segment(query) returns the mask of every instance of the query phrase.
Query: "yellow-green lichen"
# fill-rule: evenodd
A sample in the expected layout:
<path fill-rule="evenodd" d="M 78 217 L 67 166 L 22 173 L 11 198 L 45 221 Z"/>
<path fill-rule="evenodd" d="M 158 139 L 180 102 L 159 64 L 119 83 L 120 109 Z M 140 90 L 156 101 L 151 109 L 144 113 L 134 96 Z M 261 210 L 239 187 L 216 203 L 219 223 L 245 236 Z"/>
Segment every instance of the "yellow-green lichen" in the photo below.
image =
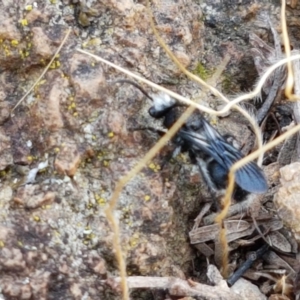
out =
<path fill-rule="evenodd" d="M 222 89 L 223 92 L 227 94 L 228 94 L 232 93 L 235 89 L 235 84 L 231 75 L 225 73 L 224 75 L 223 73 L 223 79 L 221 83 Z"/>
<path fill-rule="evenodd" d="M 108 167 L 109 165 L 109 161 L 107 160 L 103 160 L 103 165 L 104 167 Z"/>
<path fill-rule="evenodd" d="M 59 153 L 60 152 L 60 148 L 59 147 L 55 147 L 54 150 L 55 153 Z"/>
<path fill-rule="evenodd" d="M 211 72 L 205 68 L 203 64 L 200 62 L 199 62 L 194 70 L 193 69 L 193 74 L 197 75 L 199 77 L 204 80 L 205 80 L 210 77 Z"/>
<path fill-rule="evenodd" d="M 34 217 L 33 215 L 33 220 L 36 222 L 40 222 L 41 220 L 41 218 L 39 216 L 35 215 Z"/>
<path fill-rule="evenodd" d="M 158 172 L 161 168 L 162 167 L 158 164 L 156 164 L 152 162 L 148 165 L 149 169 L 150 169 L 155 172 Z"/>
<path fill-rule="evenodd" d="M 11 40 L 11 45 L 15 47 L 19 44 L 19 41 L 14 39 L 15 40 Z"/>
<path fill-rule="evenodd" d="M 28 26 L 28 21 L 25 19 L 21 19 L 23 20 L 20 20 L 21 25 L 25 27 L 26 26 Z"/>
<path fill-rule="evenodd" d="M 27 155 L 27 160 L 28 162 L 32 162 L 35 158 L 34 156 L 29 155 L 28 157 Z"/>
<path fill-rule="evenodd" d="M 148 195 L 146 195 L 145 194 L 144 199 L 146 202 L 150 200 L 152 198 Z"/>
<path fill-rule="evenodd" d="M 95 194 L 95 199 L 98 204 L 98 205 L 103 206 L 106 204 L 106 200 L 99 195 L 97 194 Z"/>
<path fill-rule="evenodd" d="M 31 11 L 33 8 L 33 6 L 31 5 L 26 5 L 25 8 L 26 11 Z"/>
<path fill-rule="evenodd" d="M 61 64 L 60 63 L 58 60 L 54 60 L 50 66 L 49 68 L 51 69 L 55 69 L 59 68 Z"/>

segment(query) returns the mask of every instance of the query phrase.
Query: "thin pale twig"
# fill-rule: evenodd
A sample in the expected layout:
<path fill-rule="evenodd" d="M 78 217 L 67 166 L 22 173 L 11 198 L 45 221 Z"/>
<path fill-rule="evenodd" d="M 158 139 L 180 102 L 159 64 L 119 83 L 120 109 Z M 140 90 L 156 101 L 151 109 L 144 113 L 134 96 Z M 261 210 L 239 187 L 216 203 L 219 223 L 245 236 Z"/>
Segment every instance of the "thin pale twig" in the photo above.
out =
<path fill-rule="evenodd" d="M 296 55 L 282 60 L 270 67 L 262 77 L 252 92 L 245 95 L 242 95 L 231 101 L 220 111 L 215 111 L 206 107 L 203 107 L 183 97 L 165 89 L 136 75 L 101 58 L 95 56 L 82 50 L 78 49 L 79 52 L 85 53 L 105 63 L 114 67 L 127 74 L 156 88 L 165 92 L 177 100 L 182 101 L 203 111 L 217 115 L 223 114 L 236 104 L 244 100 L 252 98 L 259 94 L 262 87 L 265 81 L 275 69 L 289 61 L 295 60 L 300 58 L 300 55 Z M 269 149 L 274 146 L 280 141 L 291 135 L 300 129 L 300 127 L 295 127 L 285 135 L 283 135 L 275 140 L 271 143 L 263 147 L 237 163 L 231 168 L 229 175 L 229 185 L 224 200 L 224 208 L 218 219 L 220 224 L 226 215 L 230 204 L 230 200 L 234 184 L 234 172 L 239 168 L 243 166 L 253 159 L 262 154 L 264 150 Z M 135 167 L 132 171 L 119 182 L 111 199 L 108 217 L 111 221 L 113 218 L 113 212 L 117 202 L 120 193 L 125 184 L 143 167 L 147 160 L 152 158 L 165 141 L 167 139 L 161 139 L 157 145 L 150 150 L 142 162 Z M 186 111 L 186 115 L 179 120 L 178 126 L 174 126 L 172 134 L 175 134 L 176 130 L 175 127 L 178 129 L 182 125 L 181 121 L 188 117 L 188 113 L 192 112 L 194 108 L 190 108 Z M 163 137 L 170 138 L 171 134 L 171 130 Z M 117 222 L 115 229 L 118 227 Z M 120 246 L 119 249 L 121 251 Z"/>
<path fill-rule="evenodd" d="M 220 285 L 214 286 L 205 285 L 191 280 L 186 281 L 178 278 L 166 277 L 158 277 L 136 276 L 131 276 L 126 279 L 129 287 L 133 289 L 156 289 L 167 290 L 170 295 L 174 297 L 199 297 L 205 299 L 217 300 L 218 299 L 239 300 L 243 299 L 240 296 L 233 292 L 227 287 L 225 282 L 225 287 L 221 281 Z M 108 280 L 107 283 L 113 286 L 119 284 L 121 279 L 117 277 Z"/>
<path fill-rule="evenodd" d="M 286 1 L 282 0 L 281 11 L 281 18 L 282 34 L 286 56 L 288 58 L 292 57 L 291 56 L 291 51 L 289 38 L 287 29 L 286 16 Z M 285 90 L 285 94 L 289 100 L 300 100 L 300 97 L 296 95 L 292 94 L 293 86 L 294 88 L 294 78 L 292 66 L 292 62 L 288 60 L 287 65 L 287 71 L 288 71 Z"/>
<path fill-rule="evenodd" d="M 144 166 L 148 163 L 165 144 L 169 140 L 174 136 L 195 109 L 191 104 L 187 109 L 175 123 L 166 133 L 148 152 L 140 162 L 125 176 L 118 182 L 116 186 L 108 206 L 106 210 L 106 214 L 107 218 L 111 225 L 112 229 L 114 233 L 113 241 L 115 253 L 118 263 L 120 271 L 122 291 L 123 295 L 123 299 L 129 299 L 129 295 L 127 283 L 126 278 L 126 267 L 125 260 L 123 256 L 122 249 L 120 241 L 120 232 L 118 223 L 113 214 L 119 197 L 121 192 L 124 187 L 137 173 L 141 171 Z M 113 64 L 113 63 L 108 62 L 101 58 L 93 55 L 84 51 L 78 50 L 79 51 L 85 53 L 118 69 L 126 73 L 131 73 L 131 72 Z M 223 63 L 219 66 L 218 70 L 225 68 L 228 62 L 228 58 L 225 58 Z M 145 79 L 141 80 L 139 76 L 132 74 L 134 75 L 133 77 L 142 81 L 146 81 L 146 83 L 150 83 L 150 85 L 154 85 L 153 83 Z M 185 100 L 187 100 L 194 104 L 196 103 L 182 97 Z M 221 74 L 221 71 L 217 72 Z"/>
<path fill-rule="evenodd" d="M 92 57 L 97 60 L 102 62 L 140 81 L 145 83 L 150 86 L 169 95 L 175 99 L 184 103 L 188 105 L 193 106 L 201 111 L 218 116 L 221 116 L 228 112 L 233 106 L 245 100 L 251 99 L 257 96 L 260 92 L 264 83 L 269 76 L 274 72 L 274 70 L 290 61 L 300 59 L 300 54 L 297 54 L 290 57 L 282 59 L 267 69 L 265 73 L 261 78 L 255 88 L 250 92 L 246 94 L 241 95 L 234 99 L 229 101 L 222 109 L 217 111 L 207 107 L 201 105 L 196 103 L 189 99 L 171 91 L 148 80 L 140 76 L 110 62 L 102 58 L 87 51 L 77 48 L 76 51 L 83 53 Z"/>
<path fill-rule="evenodd" d="M 18 102 L 13 108 L 11 111 L 11 113 L 19 106 L 30 93 L 34 88 L 40 81 L 44 76 L 61 50 L 63 46 L 67 40 L 71 31 L 71 28 L 69 28 L 64 38 L 59 46 L 56 51 L 52 58 L 39 77 L 29 89 L 25 94 Z"/>
<path fill-rule="evenodd" d="M 188 71 L 178 60 L 163 40 L 160 36 L 154 24 L 152 12 L 150 8 L 150 4 L 149 0 L 147 0 L 148 12 L 150 19 L 150 24 L 155 36 L 159 43 L 163 48 L 168 55 L 180 70 L 191 79 L 198 83 L 207 90 L 208 90 L 223 101 L 229 105 L 233 102 L 228 99 L 219 91 L 214 87 L 209 84 L 194 74 Z M 238 111 L 248 120 L 252 127 L 256 137 L 257 141 L 258 148 L 261 148 L 262 144 L 262 137 L 260 129 L 255 121 L 248 112 L 241 107 L 235 104 L 234 104 L 227 110 L 229 111 L 231 107 L 235 108 Z M 263 160 L 263 151 L 258 159 L 258 165 L 261 165 Z M 217 114 L 216 112 L 213 114 Z"/>

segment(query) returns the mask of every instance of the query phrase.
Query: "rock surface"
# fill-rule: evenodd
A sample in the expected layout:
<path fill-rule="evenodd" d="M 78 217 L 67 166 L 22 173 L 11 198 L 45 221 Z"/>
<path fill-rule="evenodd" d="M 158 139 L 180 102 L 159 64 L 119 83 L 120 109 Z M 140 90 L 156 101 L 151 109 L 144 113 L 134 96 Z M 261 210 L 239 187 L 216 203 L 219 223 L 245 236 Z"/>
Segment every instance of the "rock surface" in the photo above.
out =
<path fill-rule="evenodd" d="M 132 86 L 111 84 L 115 80 L 125 78 L 121 73 L 75 51 L 77 47 L 85 49 L 170 89 L 194 99 L 199 98 L 199 86 L 183 76 L 159 45 L 151 30 L 145 1 L 119 0 L 101 1 L 97 0 L 83 1 L 60 0 L 50 1 L 17 1 L 7 0 L 0 3 L 1 18 L 0 25 L 0 188 L 0 299 L 118 299 L 118 293 L 106 285 L 103 281 L 119 274 L 112 245 L 113 235 L 105 214 L 105 209 L 120 178 L 128 173 L 157 141 L 159 136 L 148 131 L 132 130 L 138 127 L 146 127 L 153 122 L 145 112 L 148 103 L 140 92 Z M 121 245 L 127 257 L 127 271 L 129 275 L 170 276 L 185 279 L 201 272 L 202 267 L 195 270 L 192 263 L 197 257 L 188 240 L 188 233 L 207 193 L 199 175 L 184 157 L 159 170 L 170 147 L 166 146 L 161 153 L 127 184 L 122 191 L 115 213 L 121 228 Z M 256 74 L 248 74 L 255 69 L 249 54 L 248 36 L 250 29 L 266 37 L 268 30 L 256 25 L 257 17 L 268 11 L 278 26 L 279 8 L 266 1 L 230 1 L 230 5 L 225 1 L 166 1 L 154 1 L 151 6 L 159 33 L 180 62 L 192 72 L 205 78 L 212 74 L 227 53 L 233 58 L 221 79 L 218 88 L 229 94 L 247 90 L 255 82 Z M 217 126 L 222 131 L 230 129 L 242 145 L 250 133 L 246 124 L 220 120 Z M 59 46 L 71 26 L 71 35 L 46 74 L 18 107 L 10 114 L 17 103 L 39 77 Z M 33 183 L 26 183 L 27 174 L 46 159 L 49 165 L 38 172 Z M 151 293 L 133 293 L 133 299 L 150 299 Z M 206 105 L 216 107 L 222 103 L 209 96 Z M 297 48 L 297 38 L 294 43 Z"/>
<path fill-rule="evenodd" d="M 299 202 L 300 192 L 300 162 L 295 162 L 280 169 L 281 178 L 280 180 L 282 185 L 279 189 L 278 193 L 275 195 L 274 200 L 278 213 L 278 214 L 285 224 L 293 233 L 298 243 L 300 243 L 300 206 Z"/>

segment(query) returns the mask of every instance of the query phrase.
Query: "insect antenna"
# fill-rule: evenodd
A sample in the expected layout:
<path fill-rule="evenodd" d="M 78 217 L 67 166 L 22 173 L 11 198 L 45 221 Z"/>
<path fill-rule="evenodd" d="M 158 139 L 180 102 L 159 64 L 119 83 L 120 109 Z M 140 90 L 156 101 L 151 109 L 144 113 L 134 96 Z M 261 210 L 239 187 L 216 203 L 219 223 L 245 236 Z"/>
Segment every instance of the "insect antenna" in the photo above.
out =
<path fill-rule="evenodd" d="M 110 83 L 112 84 L 123 83 L 127 83 L 131 85 L 132 85 L 137 88 L 148 98 L 152 101 L 154 101 L 152 97 L 138 84 L 136 82 L 126 79 L 119 79 L 121 80 L 116 80 Z"/>

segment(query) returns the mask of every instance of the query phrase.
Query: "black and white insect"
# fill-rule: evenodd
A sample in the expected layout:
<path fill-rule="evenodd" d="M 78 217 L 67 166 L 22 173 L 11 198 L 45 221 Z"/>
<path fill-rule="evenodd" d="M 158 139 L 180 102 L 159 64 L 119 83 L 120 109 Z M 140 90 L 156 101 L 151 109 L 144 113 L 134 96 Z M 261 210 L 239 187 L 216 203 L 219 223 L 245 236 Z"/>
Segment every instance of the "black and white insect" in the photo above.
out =
<path fill-rule="evenodd" d="M 173 142 L 176 148 L 174 153 L 184 152 L 188 152 L 192 162 L 199 166 L 202 176 L 211 192 L 218 193 L 226 188 L 228 181 L 228 173 L 232 165 L 244 157 L 240 150 L 234 146 L 234 138 L 229 135 L 222 135 L 206 121 L 204 117 L 196 110 L 182 126 L 173 138 Z M 179 107 L 182 105 L 165 93 L 161 93 L 150 96 L 136 83 L 126 80 L 121 80 L 117 82 L 124 82 L 132 84 L 143 92 L 153 103 L 149 110 L 150 116 L 156 119 L 163 119 L 163 125 L 167 130 L 174 124 L 180 115 L 180 111 Z M 264 174 L 261 168 L 254 162 L 250 162 L 236 171 L 235 176 L 236 189 L 241 190 L 247 193 L 254 193 L 261 194 L 266 192 L 268 188 L 267 182 Z"/>

